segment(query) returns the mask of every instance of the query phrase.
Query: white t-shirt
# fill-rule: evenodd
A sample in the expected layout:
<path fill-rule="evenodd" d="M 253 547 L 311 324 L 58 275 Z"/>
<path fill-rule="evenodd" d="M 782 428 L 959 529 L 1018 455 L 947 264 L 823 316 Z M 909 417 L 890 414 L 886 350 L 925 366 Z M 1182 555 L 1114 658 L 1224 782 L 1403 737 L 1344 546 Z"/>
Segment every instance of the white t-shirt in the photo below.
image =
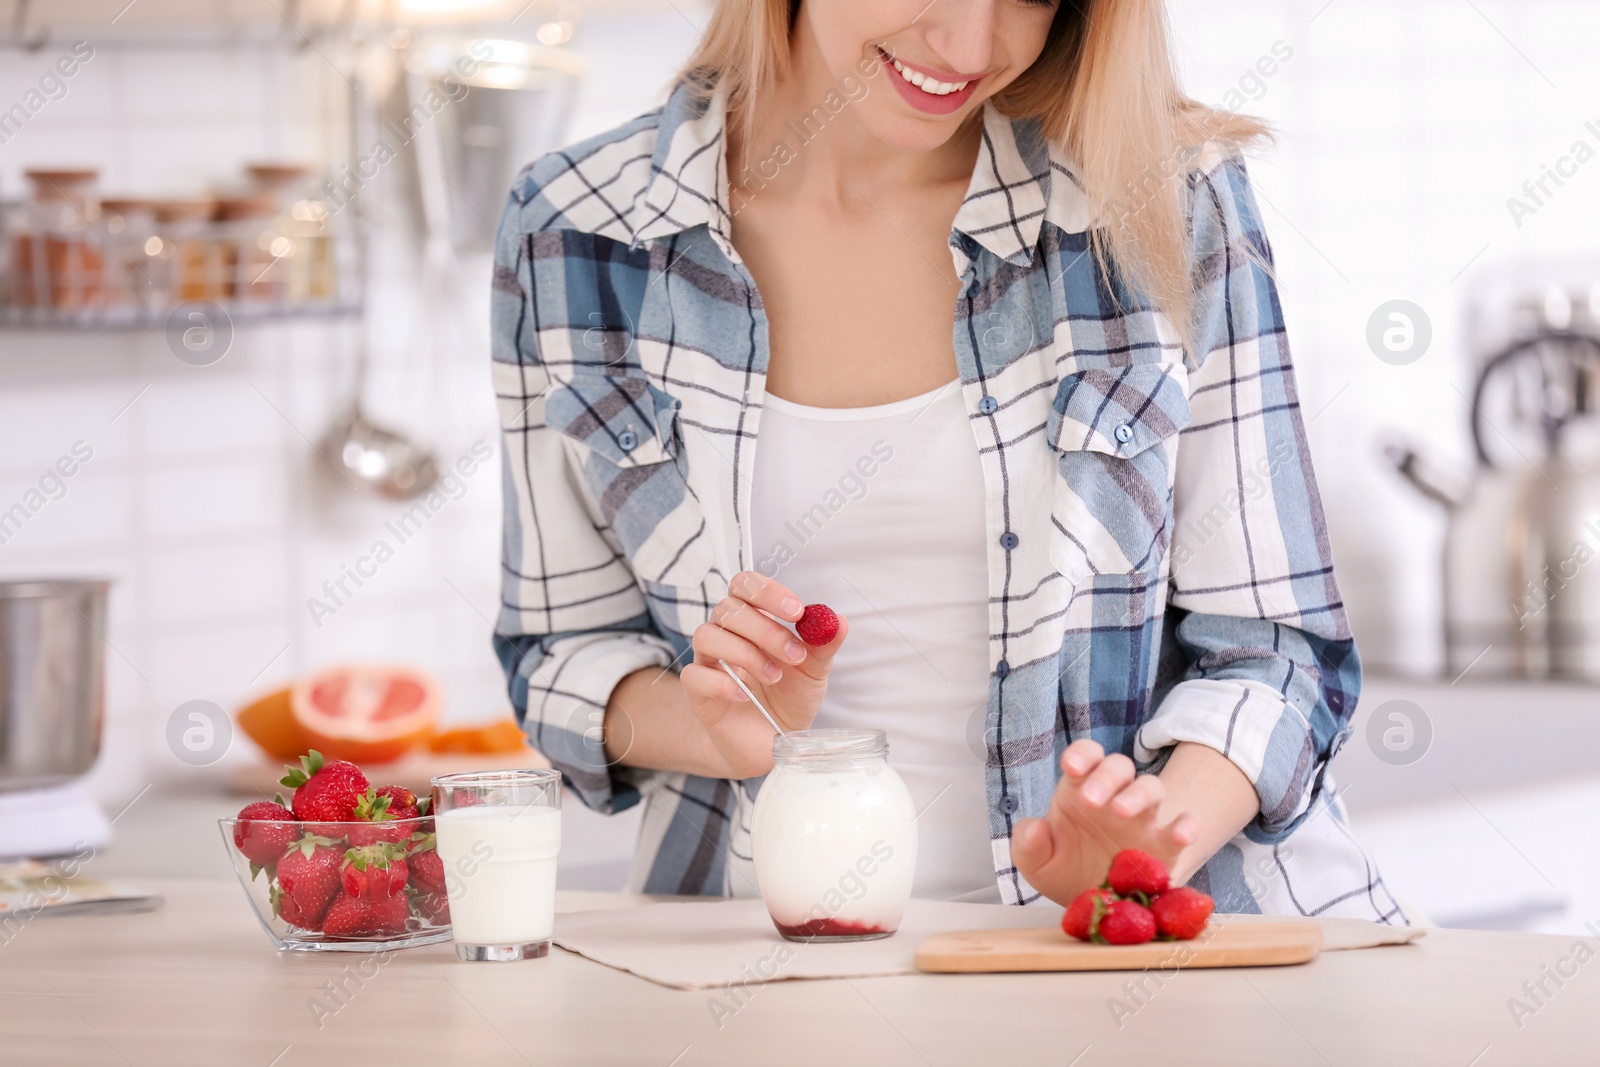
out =
<path fill-rule="evenodd" d="M 806 603 L 824 602 L 849 619 L 850 634 L 836 659 L 815 727 L 882 729 L 889 739 L 889 760 L 905 781 L 919 810 L 918 867 L 912 893 L 917 897 L 999 902 L 986 807 L 982 733 L 989 683 L 984 483 L 977 449 L 957 381 L 938 390 L 891 404 L 860 408 L 816 408 L 766 396 L 754 468 L 751 535 L 756 569 L 786 584 Z M 737 895 L 750 895 L 754 880 L 732 872 L 728 889 Z M 749 841 L 736 830 L 731 862 L 744 865 Z M 748 828 L 748 804 L 739 815 Z"/>

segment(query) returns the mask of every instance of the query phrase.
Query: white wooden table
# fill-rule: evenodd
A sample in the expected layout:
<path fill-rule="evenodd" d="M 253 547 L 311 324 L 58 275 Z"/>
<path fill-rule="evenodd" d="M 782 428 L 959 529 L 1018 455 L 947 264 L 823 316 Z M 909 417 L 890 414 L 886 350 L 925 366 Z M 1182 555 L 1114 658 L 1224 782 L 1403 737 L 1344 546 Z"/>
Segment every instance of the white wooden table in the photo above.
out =
<path fill-rule="evenodd" d="M 499 965 L 459 963 L 448 944 L 397 952 L 375 973 L 360 971 L 364 955 L 275 953 L 232 881 L 141 881 L 167 898 L 158 912 L 118 916 L 37 919 L 0 942 L 0 1062 L 9 1067 L 55 1064 L 262 1067 L 332 1064 L 504 1065 L 577 1063 L 688 1067 L 697 1064 L 1033 1065 L 1304 1064 L 1482 1067 L 1511 1064 L 1600 1062 L 1595 1006 L 1600 1005 L 1600 960 L 1583 963 L 1539 1005 L 1521 987 L 1572 953 L 1573 938 L 1436 930 L 1417 945 L 1325 954 L 1305 967 L 1181 972 L 1136 1001 L 1124 990 L 1129 974 L 934 976 L 779 982 L 758 988 L 739 1011 L 719 1020 L 709 1007 L 716 993 L 669 990 L 556 949 L 548 959 Z M 632 906 L 646 899 L 616 894 L 565 893 L 561 910 Z M 313 1002 L 329 1003 L 329 982 L 344 987 L 343 1006 L 319 1019 Z M 1514 996 L 1536 1010 L 1516 1023 L 1506 1002 Z M 1113 997 L 1138 1010 L 1117 1023 L 1110 1006 Z"/>

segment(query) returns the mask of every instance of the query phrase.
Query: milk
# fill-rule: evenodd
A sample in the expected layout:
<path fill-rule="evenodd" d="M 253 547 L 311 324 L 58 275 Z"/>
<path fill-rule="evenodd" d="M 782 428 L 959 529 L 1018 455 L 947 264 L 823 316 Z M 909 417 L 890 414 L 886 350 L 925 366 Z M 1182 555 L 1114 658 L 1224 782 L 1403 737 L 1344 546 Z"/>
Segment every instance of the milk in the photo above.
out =
<path fill-rule="evenodd" d="M 454 941 L 468 945 L 519 945 L 547 941 L 552 936 L 557 858 L 561 840 L 560 810 L 547 807 L 498 805 L 454 808 L 435 815 L 436 847 L 446 873 L 446 884 Z"/>
<path fill-rule="evenodd" d="M 916 864 L 917 842 L 913 800 L 899 776 L 886 762 L 809 769 L 779 765 L 763 783 L 751 817 L 752 852 L 758 885 L 773 921 L 785 936 L 865 937 L 887 935 L 897 930 L 911 891 Z"/>

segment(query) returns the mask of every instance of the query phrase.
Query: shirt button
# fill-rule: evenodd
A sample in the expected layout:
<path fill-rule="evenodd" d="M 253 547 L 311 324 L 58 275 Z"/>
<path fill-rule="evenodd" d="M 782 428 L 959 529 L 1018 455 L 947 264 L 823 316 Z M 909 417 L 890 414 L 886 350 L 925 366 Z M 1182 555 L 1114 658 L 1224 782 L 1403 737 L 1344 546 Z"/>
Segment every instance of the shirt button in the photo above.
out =
<path fill-rule="evenodd" d="M 1001 547 L 1008 551 L 1015 549 L 1018 546 L 1020 539 L 1014 532 L 1006 531 L 999 539 L 999 543 Z"/>
<path fill-rule="evenodd" d="M 1008 794 L 1001 798 L 1001 807 L 1003 812 L 1008 815 L 1015 814 L 1020 805 L 1016 797 Z"/>
<path fill-rule="evenodd" d="M 988 395 L 984 395 L 980 400 L 978 404 L 978 409 L 981 414 L 988 415 L 994 413 L 998 407 L 998 403 L 995 397 Z"/>
<path fill-rule="evenodd" d="M 1117 441 L 1125 444 L 1131 440 L 1134 432 L 1131 424 L 1126 423 L 1118 425 L 1115 429 L 1114 434 Z"/>
<path fill-rule="evenodd" d="M 995 665 L 995 672 L 998 677 L 1003 678 L 1007 676 L 1010 670 L 1008 660 L 1002 659 Z"/>
<path fill-rule="evenodd" d="M 621 449 L 625 452 L 631 452 L 638 444 L 638 437 L 633 431 L 627 430 L 618 435 L 617 442 Z"/>

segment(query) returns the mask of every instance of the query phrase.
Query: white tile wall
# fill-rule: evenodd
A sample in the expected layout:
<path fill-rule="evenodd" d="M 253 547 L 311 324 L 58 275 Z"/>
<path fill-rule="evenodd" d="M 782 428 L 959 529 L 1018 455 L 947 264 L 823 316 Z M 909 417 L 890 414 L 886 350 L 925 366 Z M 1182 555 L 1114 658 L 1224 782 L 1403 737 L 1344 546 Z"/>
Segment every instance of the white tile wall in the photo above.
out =
<path fill-rule="evenodd" d="M 1247 107 L 1278 125 L 1280 142 L 1254 164 L 1300 368 L 1301 390 L 1350 608 L 1371 665 L 1425 664 L 1434 651 L 1435 559 L 1442 519 L 1386 471 L 1377 451 L 1384 435 L 1398 431 L 1465 459 L 1462 306 L 1474 275 L 1521 256 L 1600 257 L 1599 161 L 1518 230 L 1503 201 L 1600 118 L 1600 69 L 1591 56 L 1600 10 L 1591 0 L 1276 0 L 1174 0 L 1170 8 L 1191 93 L 1217 103 L 1278 40 L 1295 50 Z M 349 391 L 353 334 L 349 325 L 308 322 L 242 330 L 229 357 L 208 369 L 178 364 L 157 335 L 0 334 L 0 504 L 7 504 L 77 438 L 92 442 L 96 458 L 0 555 L 0 575 L 100 572 L 114 575 L 108 753 L 94 780 L 107 799 L 133 795 L 153 773 L 180 773 L 160 744 L 160 725 L 177 702 L 201 696 L 229 706 L 314 665 L 354 656 L 416 659 L 441 675 L 453 715 L 471 719 L 505 710 L 502 682 L 487 643 L 497 599 L 498 475 L 487 469 L 344 609 L 317 629 L 304 608 L 323 580 L 367 549 L 397 507 L 350 493 L 310 449 Z M 184 192 L 231 179 L 249 157 L 324 158 L 341 133 L 319 101 L 336 76 L 317 54 L 244 49 L 117 52 L 105 48 L 0 156 L 0 195 L 18 195 L 25 165 L 71 161 L 99 162 L 108 191 Z M 416 343 L 420 322 L 413 261 L 383 256 L 375 270 L 372 404 L 384 417 L 424 432 L 451 459 L 480 437 L 496 443 L 484 352 L 485 263 L 464 264 L 454 343 L 430 365 Z M 593 64 L 570 134 L 585 137 L 649 107 L 693 40 L 699 13 L 591 17 L 576 43 Z M 1376 304 L 1397 296 L 1420 302 L 1434 319 L 1434 349 L 1410 368 L 1383 365 L 1365 348 L 1365 321 Z M 18 99 L 51 57 L 6 52 L 0 66 L 0 107 Z"/>

